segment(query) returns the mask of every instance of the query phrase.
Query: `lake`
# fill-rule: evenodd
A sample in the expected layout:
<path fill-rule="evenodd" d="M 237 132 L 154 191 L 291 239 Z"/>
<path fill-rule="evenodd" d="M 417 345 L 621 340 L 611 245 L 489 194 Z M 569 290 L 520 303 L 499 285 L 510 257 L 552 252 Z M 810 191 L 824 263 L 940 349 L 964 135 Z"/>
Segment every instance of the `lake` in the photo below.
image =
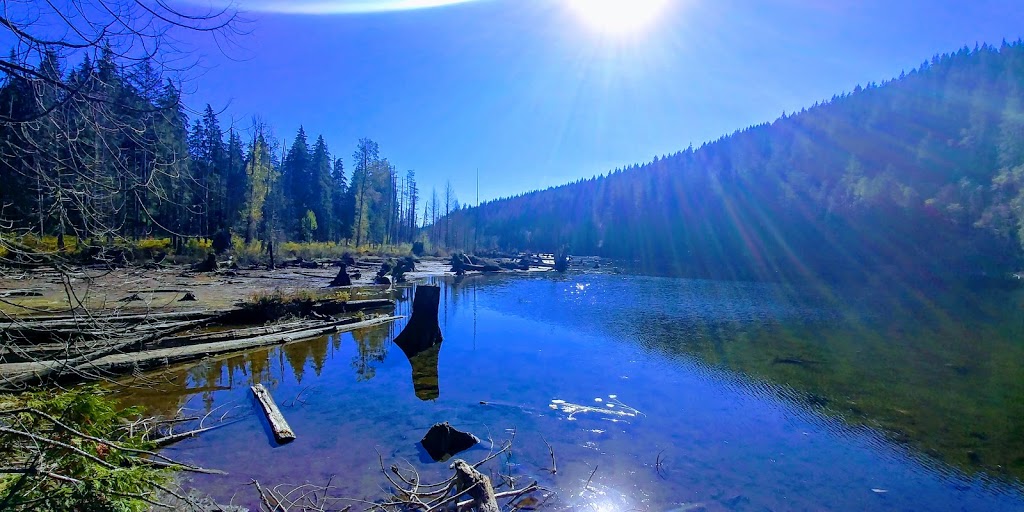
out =
<path fill-rule="evenodd" d="M 222 501 L 259 508 L 252 479 L 264 485 L 332 482 L 334 494 L 367 500 L 383 497 L 380 464 L 412 464 L 428 480 L 446 479 L 448 463 L 433 463 L 417 443 L 432 424 L 445 421 L 486 441 L 459 456 L 472 462 L 487 456 L 489 444 L 514 437 L 512 456 L 491 461 L 489 468 L 556 490 L 545 510 L 750 510 L 1024 510 L 1024 299 L 1019 292 L 910 291 L 895 283 L 888 291 L 786 287 L 769 283 L 720 282 L 595 272 L 550 273 L 431 279 L 442 287 L 440 322 L 444 340 L 437 358 L 418 361 L 416 369 L 392 340 L 406 322 L 212 360 L 145 377 L 149 388 L 125 400 L 170 415 L 180 408 L 234 415 L 243 420 L 169 448 L 169 455 L 230 473 L 225 476 L 192 477 L 193 483 Z M 248 386 L 262 381 L 276 398 L 299 439 L 282 447 L 273 442 Z M 397 291 L 397 314 L 410 314 L 412 288 Z M 551 445 L 558 471 L 552 475 Z"/>

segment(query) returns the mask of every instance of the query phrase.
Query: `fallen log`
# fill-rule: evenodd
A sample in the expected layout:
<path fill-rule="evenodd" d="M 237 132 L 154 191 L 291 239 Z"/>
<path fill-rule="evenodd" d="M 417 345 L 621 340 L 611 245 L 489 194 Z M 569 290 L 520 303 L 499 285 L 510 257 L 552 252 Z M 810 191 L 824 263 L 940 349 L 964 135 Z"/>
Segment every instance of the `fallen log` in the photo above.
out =
<path fill-rule="evenodd" d="M 208 343 L 246 338 L 255 336 L 307 329 L 322 324 L 321 322 L 309 321 L 298 321 L 266 326 L 236 329 L 231 330 L 182 335 L 166 338 L 160 342 L 162 347 L 177 346 L 202 342 Z"/>
<path fill-rule="evenodd" d="M 277 406 L 269 392 L 260 382 L 250 387 L 260 404 L 268 420 L 274 436 L 278 443 L 284 444 L 293 441 L 296 437 L 294 433 Z"/>
<path fill-rule="evenodd" d="M 141 313 L 123 314 L 119 311 L 111 313 L 88 313 L 84 312 L 70 315 L 49 315 L 11 316 L 0 318 L 0 324 L 17 324 L 25 328 L 42 329 L 76 328 L 91 323 L 138 323 L 151 320 L 193 320 L 209 318 L 232 311 L 209 311 L 203 310 L 179 312 L 153 313 Z"/>
<path fill-rule="evenodd" d="M 154 288 L 150 289 L 138 289 L 128 290 L 128 293 L 136 293 L 134 294 L 142 293 L 151 294 L 174 293 L 193 293 L 195 290 L 180 288 Z"/>
<path fill-rule="evenodd" d="M 13 289 L 1 292 L 0 293 L 0 298 L 32 297 L 39 297 L 43 295 L 38 290 L 30 289 Z"/>
<path fill-rule="evenodd" d="M 390 316 L 352 323 L 350 319 L 324 326 L 293 332 L 272 334 L 237 340 L 125 353 L 114 353 L 139 342 L 137 338 L 118 344 L 103 352 L 104 356 L 84 361 L 79 358 L 65 361 L 57 360 L 0 364 L 0 388 L 48 377 L 75 377 L 81 379 L 95 378 L 102 373 L 119 373 L 150 369 L 175 363 L 198 359 L 211 355 L 242 351 L 263 346 L 282 344 L 379 325 L 402 317 Z"/>

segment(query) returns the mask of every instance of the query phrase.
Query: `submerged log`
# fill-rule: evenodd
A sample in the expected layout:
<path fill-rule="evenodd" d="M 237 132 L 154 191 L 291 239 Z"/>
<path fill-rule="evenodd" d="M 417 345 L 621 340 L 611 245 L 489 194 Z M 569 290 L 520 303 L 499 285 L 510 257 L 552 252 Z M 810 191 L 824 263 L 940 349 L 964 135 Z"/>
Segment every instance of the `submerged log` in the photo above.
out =
<path fill-rule="evenodd" d="M 268 420 L 274 436 L 278 443 L 284 444 L 293 441 L 296 437 L 293 431 L 283 416 L 269 392 L 260 382 L 250 387 L 260 404 Z"/>

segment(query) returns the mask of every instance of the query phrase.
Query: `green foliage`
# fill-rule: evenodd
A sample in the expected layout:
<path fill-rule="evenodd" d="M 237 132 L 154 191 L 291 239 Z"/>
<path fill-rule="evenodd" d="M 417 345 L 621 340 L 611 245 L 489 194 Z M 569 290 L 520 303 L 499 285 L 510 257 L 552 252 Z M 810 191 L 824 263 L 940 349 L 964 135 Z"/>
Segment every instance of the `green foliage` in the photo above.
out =
<path fill-rule="evenodd" d="M 7 119 L 34 119 L 32 130 L 21 130 L 18 123 L 0 123 L 0 184 L 0 225 L 16 237 L 33 233 L 41 243 L 29 246 L 34 251 L 56 253 L 56 234 L 63 233 L 72 250 L 78 250 L 74 241 L 90 239 L 109 245 L 151 237 L 169 240 L 168 247 L 158 248 L 190 261 L 206 255 L 189 240 L 211 238 L 217 231 L 243 233 L 246 242 L 292 240 L 340 243 L 354 237 L 356 245 L 387 245 L 412 241 L 418 228 L 416 212 L 417 191 L 412 171 L 399 181 L 396 168 L 381 156 L 376 143 L 367 139 L 359 140 L 361 158 L 349 187 L 341 158 L 333 158 L 322 136 L 311 147 L 301 127 L 290 147 L 269 135 L 272 131 L 261 123 L 254 124 L 253 139 L 244 142 L 236 129 L 223 129 L 217 114 L 209 104 L 190 126 L 177 88 L 163 82 L 151 63 L 144 60 L 122 67 L 110 51 L 94 59 L 87 57 L 67 73 L 61 56 L 51 52 L 45 54 L 35 70 L 57 82 L 40 86 L 18 77 L 0 82 L 0 117 Z M 68 96 L 74 90 L 87 90 L 110 106 L 94 116 L 81 97 Z M 314 214 L 318 229 L 313 229 L 306 212 Z M 56 137 L 55 133 L 76 133 L 76 137 Z M 11 247 L 0 247 L 1 258 Z"/>
<path fill-rule="evenodd" d="M 313 233 L 317 230 L 318 226 L 316 217 L 313 211 L 307 210 L 301 222 L 302 226 L 303 239 L 308 242 L 312 241 Z"/>
<path fill-rule="evenodd" d="M 5 432 L 0 434 L 0 458 L 6 465 L 22 464 L 35 460 L 41 470 L 78 481 L 74 483 L 39 474 L 15 474 L 0 476 L 0 502 L 4 510 L 64 511 L 68 510 L 126 512 L 147 510 L 150 505 L 142 496 L 152 500 L 157 486 L 166 484 L 170 478 L 170 470 L 141 465 L 130 453 L 111 447 L 149 449 L 140 432 L 126 428 L 126 424 L 139 416 L 139 411 L 133 408 L 123 409 L 98 386 L 87 386 L 67 391 L 43 391 L 11 397 L 0 397 L 0 425 L 48 439 L 53 443 L 32 441 L 24 436 Z M 44 416 L 28 411 L 37 410 L 59 421 L 59 425 Z M 100 442 L 79 435 L 105 440 Z"/>

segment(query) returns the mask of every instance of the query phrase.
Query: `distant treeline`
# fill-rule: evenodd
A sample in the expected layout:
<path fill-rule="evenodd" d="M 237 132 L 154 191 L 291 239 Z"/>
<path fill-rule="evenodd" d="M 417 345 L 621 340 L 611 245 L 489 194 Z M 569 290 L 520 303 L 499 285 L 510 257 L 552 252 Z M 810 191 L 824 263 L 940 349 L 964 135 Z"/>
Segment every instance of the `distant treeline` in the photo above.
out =
<path fill-rule="evenodd" d="M 706 144 L 594 178 L 492 202 L 454 213 L 449 221 L 472 232 L 472 239 L 484 247 L 554 250 L 564 247 L 575 253 L 641 260 L 651 268 L 691 275 L 737 278 L 807 277 L 841 278 L 884 270 L 920 277 L 994 273 L 1020 269 L 1024 234 L 1024 46 L 1020 41 L 998 47 L 984 46 L 935 57 L 895 80 L 863 87 L 768 124 L 754 126 Z"/>
<path fill-rule="evenodd" d="M 211 106 L 191 120 L 174 83 L 163 80 L 147 59 L 124 66 L 109 47 L 68 70 L 58 53 L 45 51 L 35 68 L 0 76 L 0 233 L 77 237 L 101 242 L 124 238 L 171 237 L 177 247 L 184 239 L 230 233 L 252 240 L 345 241 L 356 245 L 408 243 L 421 236 L 418 218 L 433 220 L 457 206 L 449 185 L 443 205 L 435 192 L 422 206 L 413 170 L 401 174 L 370 139 L 359 140 L 347 173 L 342 158 L 332 156 L 322 136 L 310 144 L 301 127 L 290 146 L 273 136 L 269 128 L 255 119 L 248 126 L 224 128 Z M 436 229 L 430 231 L 435 241 L 443 237 Z"/>

